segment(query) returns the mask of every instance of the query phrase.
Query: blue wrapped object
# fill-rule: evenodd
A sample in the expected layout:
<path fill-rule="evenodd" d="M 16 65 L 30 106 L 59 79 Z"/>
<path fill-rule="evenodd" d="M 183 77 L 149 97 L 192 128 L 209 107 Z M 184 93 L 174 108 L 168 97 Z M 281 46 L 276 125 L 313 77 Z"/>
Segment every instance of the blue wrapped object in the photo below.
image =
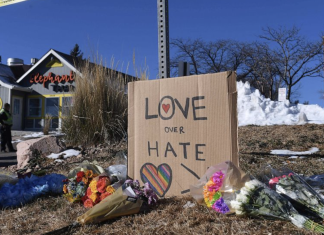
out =
<path fill-rule="evenodd" d="M 9 184 L 11 183 L 6 183 L 1 187 L 0 192 L 0 207 L 4 208 L 5 207 L 14 207 L 23 205 L 30 202 L 35 199 L 41 196 L 49 194 L 63 194 L 63 184 L 64 186 L 63 180 L 66 179 L 66 176 L 58 174 L 51 174 L 41 177 L 33 175 L 30 177 L 23 178 L 18 181 L 15 185 Z"/>

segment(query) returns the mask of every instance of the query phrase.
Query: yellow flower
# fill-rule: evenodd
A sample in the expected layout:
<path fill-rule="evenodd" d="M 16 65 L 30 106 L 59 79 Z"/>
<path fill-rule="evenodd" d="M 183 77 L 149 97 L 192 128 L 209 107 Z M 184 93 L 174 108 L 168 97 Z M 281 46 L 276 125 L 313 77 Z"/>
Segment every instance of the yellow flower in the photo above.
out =
<path fill-rule="evenodd" d="M 110 184 L 108 187 L 107 185 L 106 191 L 111 194 L 112 194 L 116 191 L 115 190 Z"/>
<path fill-rule="evenodd" d="M 91 194 L 89 198 L 94 202 L 97 200 L 98 195 L 96 193 L 92 193 L 94 194 Z"/>
<path fill-rule="evenodd" d="M 92 193 L 97 193 L 98 192 L 97 189 L 97 181 L 96 180 L 92 180 L 89 186 L 91 190 Z"/>
<path fill-rule="evenodd" d="M 73 196 L 70 194 L 65 194 L 64 197 L 68 199 L 67 200 L 71 203 L 75 202 L 74 201 Z"/>

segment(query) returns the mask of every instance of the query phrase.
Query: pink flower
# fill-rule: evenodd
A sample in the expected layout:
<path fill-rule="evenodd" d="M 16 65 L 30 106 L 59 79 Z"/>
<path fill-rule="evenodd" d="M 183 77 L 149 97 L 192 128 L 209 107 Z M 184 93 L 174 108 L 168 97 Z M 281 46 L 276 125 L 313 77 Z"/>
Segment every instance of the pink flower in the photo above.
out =
<path fill-rule="evenodd" d="M 271 179 L 270 178 L 269 185 L 272 190 L 279 181 L 279 179 L 282 177 L 276 177 Z"/>

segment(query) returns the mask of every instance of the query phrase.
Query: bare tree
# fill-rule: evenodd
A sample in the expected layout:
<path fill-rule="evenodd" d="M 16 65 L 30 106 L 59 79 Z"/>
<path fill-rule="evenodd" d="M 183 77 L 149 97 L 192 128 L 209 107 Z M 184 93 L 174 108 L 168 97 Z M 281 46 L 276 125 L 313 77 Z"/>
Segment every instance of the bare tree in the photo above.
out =
<path fill-rule="evenodd" d="M 270 57 L 276 71 L 287 87 L 288 92 L 287 99 L 290 100 L 294 87 L 304 78 L 318 77 L 322 76 L 321 69 L 323 66 L 323 53 L 321 41 L 315 42 L 307 42 L 299 33 L 299 29 L 295 27 L 291 29 L 286 29 L 281 27 L 278 29 L 274 29 L 269 27 L 264 29 L 263 28 L 264 34 L 260 36 L 263 39 L 270 45 L 274 45 L 273 52 L 273 56 Z"/>
<path fill-rule="evenodd" d="M 200 61 L 199 59 L 200 49 L 202 46 L 202 40 L 198 39 L 193 41 L 190 39 L 184 40 L 186 39 L 175 39 L 170 42 L 170 45 L 178 51 L 176 51 L 176 55 L 171 61 L 171 66 L 172 68 L 176 68 L 178 66 L 178 62 L 181 61 L 189 61 L 191 65 L 191 69 L 190 73 L 193 74 L 199 74 L 201 73 L 200 68 Z"/>
<path fill-rule="evenodd" d="M 250 82 L 251 85 L 256 88 L 266 97 L 274 100 L 277 95 L 282 80 L 278 74 L 277 70 L 272 62 L 275 58 L 274 54 L 267 44 L 258 42 L 255 42 L 245 46 L 242 50 L 243 53 L 244 69 L 247 73 L 245 80 Z"/>
<path fill-rule="evenodd" d="M 243 62 L 242 55 L 241 44 L 237 42 L 228 40 L 220 40 L 213 42 L 205 42 L 200 39 L 194 40 L 175 39 L 171 41 L 172 47 L 176 50 L 175 55 L 171 62 L 171 67 L 176 68 L 179 61 L 189 61 L 191 66 L 190 74 L 212 73 L 226 71 L 236 71 Z"/>

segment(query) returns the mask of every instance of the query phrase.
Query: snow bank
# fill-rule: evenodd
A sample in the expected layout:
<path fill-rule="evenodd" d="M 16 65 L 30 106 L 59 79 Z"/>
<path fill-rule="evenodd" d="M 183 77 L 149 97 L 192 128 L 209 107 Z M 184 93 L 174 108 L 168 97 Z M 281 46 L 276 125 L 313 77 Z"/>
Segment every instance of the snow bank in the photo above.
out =
<path fill-rule="evenodd" d="M 300 104 L 296 105 L 290 105 L 289 101 L 283 102 L 273 101 L 268 98 L 265 98 L 258 90 L 251 87 L 249 83 L 237 82 L 238 100 L 238 116 L 239 126 L 252 125 L 257 125 L 261 126 L 270 125 L 293 125 L 310 123 L 319 124 L 324 124 L 324 109 L 317 105 L 304 105 Z"/>

